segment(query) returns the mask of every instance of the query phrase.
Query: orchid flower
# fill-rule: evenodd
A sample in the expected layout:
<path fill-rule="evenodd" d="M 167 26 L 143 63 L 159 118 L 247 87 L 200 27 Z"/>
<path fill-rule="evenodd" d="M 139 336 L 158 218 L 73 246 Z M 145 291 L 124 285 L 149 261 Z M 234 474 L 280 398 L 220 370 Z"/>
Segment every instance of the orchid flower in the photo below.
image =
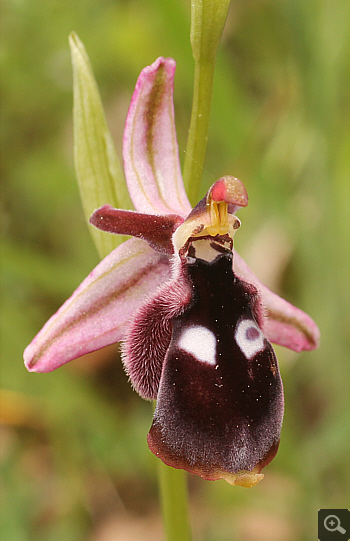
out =
<path fill-rule="evenodd" d="M 318 346 L 319 330 L 310 317 L 265 287 L 235 251 L 233 245 L 234 235 L 241 223 L 234 214 L 248 203 L 247 191 L 238 179 L 227 175 L 215 182 L 201 201 L 192 209 L 185 192 L 181 174 L 175 128 L 173 100 L 174 59 L 161 57 L 141 72 L 133 95 L 126 122 L 123 146 L 125 177 L 135 211 L 116 209 L 106 204 L 94 212 L 90 220 L 91 224 L 106 232 L 132 236 L 108 255 L 91 273 L 37 335 L 23 354 L 29 371 L 49 372 L 80 356 L 121 340 L 124 366 L 134 388 L 144 399 L 157 401 L 153 422 L 148 437 L 149 448 L 168 465 L 186 470 L 211 480 L 223 478 L 232 484 L 252 486 L 262 479 L 261 469 L 269 463 L 277 452 L 283 415 L 283 390 L 276 357 L 270 341 L 296 351 L 310 350 Z"/>

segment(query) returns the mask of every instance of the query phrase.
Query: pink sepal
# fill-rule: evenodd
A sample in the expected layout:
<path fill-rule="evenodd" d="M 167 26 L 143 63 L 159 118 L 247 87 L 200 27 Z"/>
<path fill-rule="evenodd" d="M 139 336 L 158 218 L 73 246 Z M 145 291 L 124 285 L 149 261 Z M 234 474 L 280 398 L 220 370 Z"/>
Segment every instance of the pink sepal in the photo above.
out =
<path fill-rule="evenodd" d="M 261 283 L 256 276 L 242 258 L 235 251 L 234 258 L 234 270 L 238 277 L 254 285 L 259 291 L 264 311 L 264 316 L 262 320 L 263 326 L 263 331 L 267 339 L 273 343 L 281 345 L 298 352 L 305 350 L 311 350 L 317 348 L 319 344 L 320 333 L 318 328 L 314 321 L 304 312 L 291 304 L 274 293 Z"/>
<path fill-rule="evenodd" d="M 132 200 L 137 211 L 155 214 L 164 214 L 175 213 L 184 217 L 188 215 L 191 209 L 182 180 L 175 127 L 173 97 L 173 83 L 176 65 L 173 59 L 160 57 L 151 65 L 143 69 L 138 79 L 127 116 L 124 134 L 123 153 L 125 174 L 129 192 Z"/>
<path fill-rule="evenodd" d="M 168 258 L 154 251 L 143 241 L 136 239 L 130 239 L 113 251 L 96 267 L 58 311 L 45 325 L 24 352 L 25 365 L 29 371 L 49 372 L 78 357 L 118 341 L 123 337 L 130 319 L 134 312 L 147 295 L 170 277 L 170 268 Z"/>

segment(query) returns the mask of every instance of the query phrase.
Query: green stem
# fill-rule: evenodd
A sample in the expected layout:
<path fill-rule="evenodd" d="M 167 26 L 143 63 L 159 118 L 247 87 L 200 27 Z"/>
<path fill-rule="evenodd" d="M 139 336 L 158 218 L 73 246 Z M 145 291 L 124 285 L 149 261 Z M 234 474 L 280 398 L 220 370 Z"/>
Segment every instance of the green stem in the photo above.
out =
<path fill-rule="evenodd" d="M 192 538 L 189 514 L 187 480 L 187 475 L 185 471 L 169 467 L 159 460 L 158 471 L 159 477 L 160 493 L 166 541 L 191 541 Z"/>
<path fill-rule="evenodd" d="M 210 115 L 215 64 L 214 58 L 212 61 L 196 61 L 195 67 L 194 90 L 192 112 L 186 151 L 183 174 L 185 187 L 191 204 L 194 205 L 197 201 L 204 165 L 207 144 Z"/>

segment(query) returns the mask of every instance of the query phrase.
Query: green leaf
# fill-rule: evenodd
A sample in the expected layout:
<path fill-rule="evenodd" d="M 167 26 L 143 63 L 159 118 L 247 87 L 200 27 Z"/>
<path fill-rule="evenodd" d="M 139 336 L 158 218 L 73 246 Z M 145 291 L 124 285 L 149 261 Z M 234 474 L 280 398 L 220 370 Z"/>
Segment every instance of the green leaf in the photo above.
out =
<path fill-rule="evenodd" d="M 82 43 L 76 34 L 72 33 L 69 37 L 69 42 L 71 50 L 73 73 L 73 84 L 74 104 L 73 108 L 74 126 L 74 153 L 75 167 L 85 216 L 87 221 L 95 209 L 106 203 L 119 208 L 133 208 L 130 199 L 122 170 L 115 151 L 113 141 L 107 125 L 99 92 L 88 56 Z M 122 236 L 109 235 L 89 226 L 93 240 L 101 257 L 104 257 L 126 239 Z"/>

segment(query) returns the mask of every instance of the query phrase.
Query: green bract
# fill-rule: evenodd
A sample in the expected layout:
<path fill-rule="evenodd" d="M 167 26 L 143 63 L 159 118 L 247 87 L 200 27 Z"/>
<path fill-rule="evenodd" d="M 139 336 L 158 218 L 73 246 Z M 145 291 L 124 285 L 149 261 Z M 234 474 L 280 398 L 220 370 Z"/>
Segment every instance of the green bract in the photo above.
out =
<path fill-rule="evenodd" d="M 107 125 L 99 92 L 87 54 L 83 45 L 76 34 L 72 33 L 69 38 L 72 58 L 73 74 L 74 104 L 73 110 L 74 118 L 74 151 L 75 167 L 85 216 L 87 221 L 95 209 L 107 202 L 118 207 L 127 208 L 133 208 L 127 189 L 123 174 L 114 147 L 112 138 Z M 125 240 L 125 237 L 118 237 L 104 234 L 97 230 L 89 228 L 101 259 L 104 257 Z"/>

